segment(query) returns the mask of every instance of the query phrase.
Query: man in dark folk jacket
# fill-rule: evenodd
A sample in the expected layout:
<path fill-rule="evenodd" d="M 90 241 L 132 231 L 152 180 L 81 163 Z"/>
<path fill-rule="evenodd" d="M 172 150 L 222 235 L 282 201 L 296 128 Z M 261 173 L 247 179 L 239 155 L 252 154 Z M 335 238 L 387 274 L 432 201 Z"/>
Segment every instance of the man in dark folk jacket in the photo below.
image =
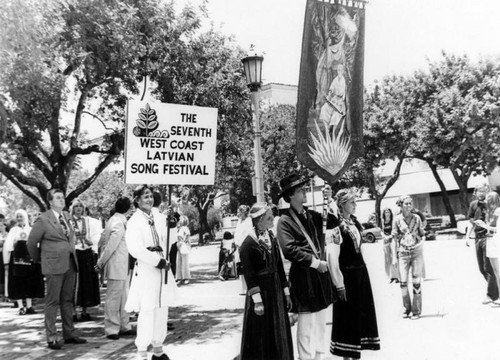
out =
<path fill-rule="evenodd" d="M 322 215 L 315 211 L 309 210 L 302 205 L 306 202 L 306 184 L 308 180 L 296 174 L 292 174 L 281 180 L 280 184 L 282 191 L 281 195 L 286 202 L 290 203 L 290 208 L 283 213 L 278 223 L 277 230 L 277 237 L 284 255 L 291 263 L 289 278 L 291 285 L 291 295 L 293 303 L 293 312 L 298 313 L 297 343 L 299 359 L 304 360 L 320 359 L 328 341 L 326 335 L 326 324 L 328 320 L 327 307 L 333 302 L 333 285 L 327 267 L 324 237 L 322 233 Z M 335 220 L 332 215 L 328 220 L 328 228 L 332 227 Z"/>

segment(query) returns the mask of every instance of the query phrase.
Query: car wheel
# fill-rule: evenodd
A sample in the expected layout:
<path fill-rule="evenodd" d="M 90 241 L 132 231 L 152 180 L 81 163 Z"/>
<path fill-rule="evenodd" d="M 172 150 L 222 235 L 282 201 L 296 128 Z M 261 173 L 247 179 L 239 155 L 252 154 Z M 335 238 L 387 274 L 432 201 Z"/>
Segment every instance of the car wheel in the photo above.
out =
<path fill-rule="evenodd" d="M 371 233 L 367 233 L 365 236 L 365 241 L 369 243 L 373 243 L 375 241 L 375 237 L 374 234 Z"/>

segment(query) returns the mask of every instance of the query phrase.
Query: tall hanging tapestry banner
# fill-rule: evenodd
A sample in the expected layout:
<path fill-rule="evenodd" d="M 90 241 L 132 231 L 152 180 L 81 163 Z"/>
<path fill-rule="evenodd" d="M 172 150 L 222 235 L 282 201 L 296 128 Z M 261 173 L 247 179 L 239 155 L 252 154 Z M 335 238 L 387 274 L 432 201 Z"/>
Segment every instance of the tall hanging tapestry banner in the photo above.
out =
<path fill-rule="evenodd" d="M 299 82 L 297 113 L 297 154 L 299 161 L 329 183 L 334 183 L 357 158 L 363 154 L 363 77 L 365 12 L 364 1 L 328 1 L 308 0 L 306 7 Z"/>

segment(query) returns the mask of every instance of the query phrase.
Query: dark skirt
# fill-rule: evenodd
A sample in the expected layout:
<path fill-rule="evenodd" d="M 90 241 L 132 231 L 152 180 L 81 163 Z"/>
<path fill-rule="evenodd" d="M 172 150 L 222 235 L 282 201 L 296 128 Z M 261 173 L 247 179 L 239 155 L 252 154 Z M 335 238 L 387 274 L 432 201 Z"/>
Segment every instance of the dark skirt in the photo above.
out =
<path fill-rule="evenodd" d="M 94 270 L 95 264 L 95 257 L 91 248 L 84 250 L 76 250 L 76 255 L 78 263 L 78 271 L 76 293 L 75 297 L 77 306 L 88 307 L 96 306 L 100 304 L 100 296 L 98 276 L 97 272 Z"/>
<path fill-rule="evenodd" d="M 375 309 L 369 276 L 366 267 L 364 266 L 359 268 L 346 269 L 342 270 L 346 292 L 347 301 L 338 300 L 334 303 L 333 310 L 333 320 L 330 352 L 335 355 L 342 357 L 350 357 L 358 359 L 361 355 L 361 350 L 380 350 L 380 344 Z"/>
<path fill-rule="evenodd" d="M 177 242 L 175 242 L 170 246 L 169 257 L 170 267 L 172 272 L 175 277 L 176 274 L 176 270 L 177 254 L 178 250 L 177 246 Z"/>
<path fill-rule="evenodd" d="M 0 248 L 0 297 L 1 299 L 4 295 L 5 291 L 5 272 L 2 253 L 3 248 Z"/>
<path fill-rule="evenodd" d="M 8 289 L 9 299 L 14 300 L 18 300 L 30 298 L 43 298 L 45 294 L 44 283 L 43 276 L 41 272 L 41 265 L 38 263 L 32 263 L 28 265 L 22 265 L 14 264 L 14 258 L 11 254 L 11 258 L 9 262 L 8 283 Z"/>
<path fill-rule="evenodd" d="M 268 360 L 272 359 L 287 360 L 293 360 L 293 346 L 290 325 L 288 315 L 286 308 L 282 285 L 279 280 L 278 273 L 276 272 L 271 274 L 261 276 L 262 280 L 259 285 L 264 306 L 264 315 L 260 316 L 256 315 L 254 311 L 254 303 L 250 296 L 246 297 L 242 335 L 241 354 L 240 360 Z"/>

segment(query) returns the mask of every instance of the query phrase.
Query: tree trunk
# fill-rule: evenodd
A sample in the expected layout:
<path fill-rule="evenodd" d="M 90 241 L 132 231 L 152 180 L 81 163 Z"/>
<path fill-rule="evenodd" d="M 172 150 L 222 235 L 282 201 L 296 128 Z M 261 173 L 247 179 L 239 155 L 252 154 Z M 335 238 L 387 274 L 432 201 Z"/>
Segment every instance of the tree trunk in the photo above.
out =
<path fill-rule="evenodd" d="M 455 167 L 449 167 L 457 184 L 459 188 L 459 197 L 461 208 L 461 213 L 467 215 L 468 212 L 469 202 L 467 184 L 470 177 L 470 173 L 464 173 L 462 170 L 460 175 Z"/>
<path fill-rule="evenodd" d="M 211 233 L 210 228 L 209 228 L 207 216 L 210 202 L 207 201 L 202 205 L 199 199 L 196 203 L 199 215 L 199 240 L 198 242 L 200 246 L 205 244 L 204 234 L 208 232 L 210 235 Z"/>
<path fill-rule="evenodd" d="M 375 199 L 375 204 L 376 222 L 378 227 L 382 228 L 382 224 L 381 207 L 381 202 L 383 198 L 384 197 L 376 196 Z"/>
<path fill-rule="evenodd" d="M 377 185 L 377 181 L 372 167 L 369 171 L 368 175 L 370 179 L 370 190 L 375 198 L 375 211 L 377 226 L 382 227 L 381 207 L 381 203 L 388 191 L 395 183 L 399 177 L 402 164 L 405 158 L 404 154 L 407 150 L 405 148 L 403 152 L 399 158 L 398 162 L 394 171 L 392 175 L 387 182 L 382 192 L 378 192 Z"/>
<path fill-rule="evenodd" d="M 438 184 L 441 190 L 443 203 L 447 212 L 449 216 L 450 222 L 451 227 L 456 228 L 457 224 L 453 208 L 452 208 L 450 200 L 445 186 L 439 175 L 437 170 L 437 166 L 432 163 L 432 160 L 429 160 L 425 159 L 425 160 L 428 164 L 432 172 L 434 177 Z"/>

